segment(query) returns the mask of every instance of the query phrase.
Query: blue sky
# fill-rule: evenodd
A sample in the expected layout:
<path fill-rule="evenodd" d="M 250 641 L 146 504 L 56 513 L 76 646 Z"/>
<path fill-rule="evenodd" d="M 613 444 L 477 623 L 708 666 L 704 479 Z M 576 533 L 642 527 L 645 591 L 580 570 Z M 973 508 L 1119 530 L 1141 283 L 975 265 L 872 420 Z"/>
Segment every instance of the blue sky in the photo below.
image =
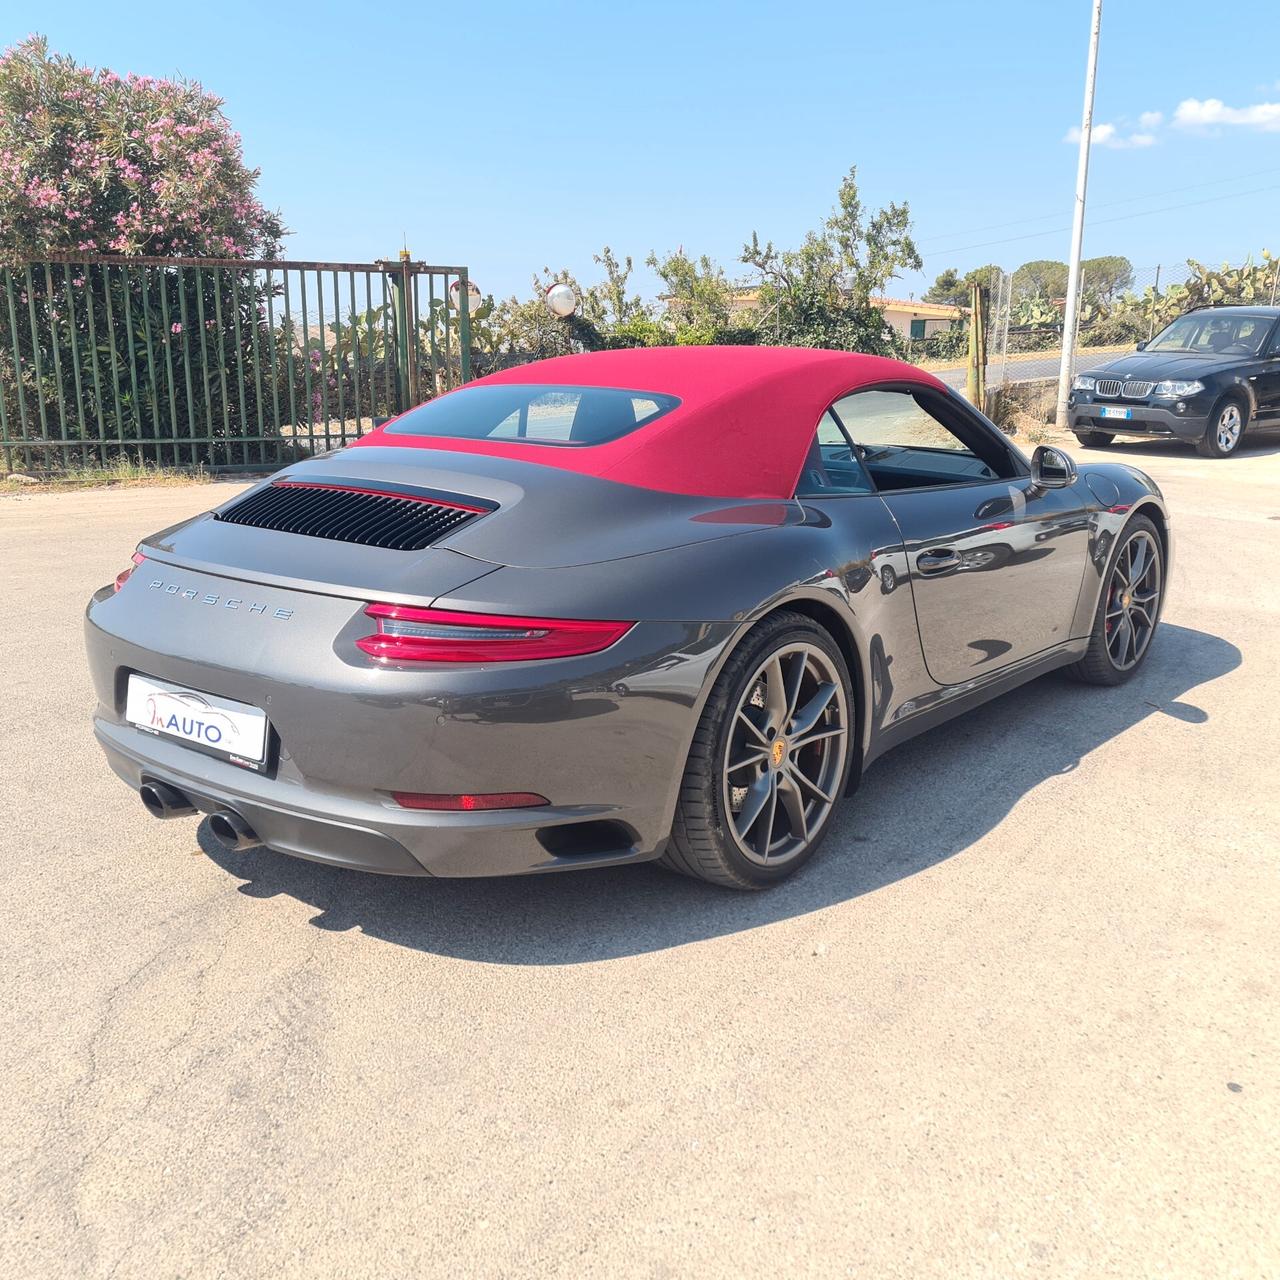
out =
<path fill-rule="evenodd" d="M 908 200 L 926 271 L 891 285 L 893 294 L 919 293 L 942 267 L 1066 256 L 1076 162 L 1068 132 L 1079 120 L 1090 7 L 1088 0 L 880 3 L 819 0 L 809 3 L 423 3 L 124 5 L 46 1 L 38 11 L 0 13 L 0 45 L 38 30 L 80 62 L 155 75 L 183 74 L 223 97 L 251 164 L 262 167 L 261 193 L 294 230 L 285 247 L 290 257 L 364 261 L 395 253 L 405 237 L 416 258 L 468 265 L 484 291 L 526 293 L 534 269 L 567 266 L 587 282 L 597 277 L 590 257 L 605 243 L 640 262 L 650 249 L 710 253 L 731 270 L 750 231 L 790 246 L 828 211 L 842 173 L 856 163 L 866 203 Z M 1086 254 L 1124 253 L 1139 269 L 1195 257 L 1218 261 L 1280 247 L 1280 65 L 1274 57 L 1275 3 L 1245 0 L 1221 8 L 1156 0 L 1110 0 L 1104 11 L 1095 123 L 1106 126 L 1093 152 Z"/>

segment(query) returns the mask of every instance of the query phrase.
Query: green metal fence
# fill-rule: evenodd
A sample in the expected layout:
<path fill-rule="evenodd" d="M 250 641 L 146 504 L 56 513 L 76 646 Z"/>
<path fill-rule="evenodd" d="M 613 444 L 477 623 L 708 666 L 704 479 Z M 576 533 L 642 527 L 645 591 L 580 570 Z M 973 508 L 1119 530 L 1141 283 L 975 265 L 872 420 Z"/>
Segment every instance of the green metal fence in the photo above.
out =
<path fill-rule="evenodd" d="M 400 260 L 354 263 L 124 257 L 62 258 L 0 270 L 0 448 L 6 469 L 49 471 L 107 463 L 123 454 L 162 466 L 252 469 L 275 467 L 347 443 L 388 417 L 470 378 L 469 282 L 467 268 L 427 265 L 402 254 Z"/>

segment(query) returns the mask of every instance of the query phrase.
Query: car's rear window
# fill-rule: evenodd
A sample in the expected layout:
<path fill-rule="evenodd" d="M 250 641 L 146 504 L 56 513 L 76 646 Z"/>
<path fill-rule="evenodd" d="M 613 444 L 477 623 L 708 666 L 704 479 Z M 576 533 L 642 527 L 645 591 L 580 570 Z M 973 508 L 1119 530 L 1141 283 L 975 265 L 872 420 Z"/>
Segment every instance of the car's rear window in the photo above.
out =
<path fill-rule="evenodd" d="M 428 402 L 404 414 L 386 427 L 386 434 L 504 440 L 543 445 L 588 446 L 615 440 L 661 417 L 679 405 L 679 398 L 670 395 L 610 388 L 514 384 L 472 385 Z"/>

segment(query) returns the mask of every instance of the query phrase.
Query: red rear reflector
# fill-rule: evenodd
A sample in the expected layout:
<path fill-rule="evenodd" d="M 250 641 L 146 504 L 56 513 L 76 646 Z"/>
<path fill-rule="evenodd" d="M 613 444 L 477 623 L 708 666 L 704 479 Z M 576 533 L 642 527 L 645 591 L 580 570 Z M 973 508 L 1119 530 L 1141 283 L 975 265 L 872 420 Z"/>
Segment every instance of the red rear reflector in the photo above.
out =
<path fill-rule="evenodd" d="M 116 577 L 114 581 L 114 590 L 117 592 L 121 589 L 133 572 L 135 567 L 144 562 L 145 557 L 141 553 L 135 552 L 132 557 L 132 562 L 131 566 L 120 572 Z"/>
<path fill-rule="evenodd" d="M 535 793 L 448 794 L 392 792 L 393 797 L 399 806 L 410 809 L 444 811 L 475 811 L 509 809 L 546 806 L 550 803 L 546 798 Z"/>
<path fill-rule="evenodd" d="M 579 656 L 605 650 L 632 629 L 633 622 L 554 619 L 469 613 L 377 603 L 366 607 L 365 613 L 377 622 L 377 633 L 356 639 L 357 646 L 372 657 L 383 662 L 492 663 Z"/>

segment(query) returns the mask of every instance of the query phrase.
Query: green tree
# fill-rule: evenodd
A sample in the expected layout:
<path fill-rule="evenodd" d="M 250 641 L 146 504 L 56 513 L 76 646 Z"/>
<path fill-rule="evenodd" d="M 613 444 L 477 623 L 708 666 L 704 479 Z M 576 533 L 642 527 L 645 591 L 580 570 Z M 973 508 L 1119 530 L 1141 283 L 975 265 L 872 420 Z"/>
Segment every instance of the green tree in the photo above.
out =
<path fill-rule="evenodd" d="M 513 296 L 501 302 L 489 302 L 490 310 L 483 328 L 473 335 L 473 362 L 478 373 L 529 361 L 601 348 L 606 344 L 601 332 L 604 316 L 604 304 L 599 289 L 585 290 L 567 268 L 554 273 L 546 267 L 531 279 L 531 295 L 523 300 Z M 580 305 L 574 316 L 564 319 L 551 314 L 545 303 L 546 292 L 553 284 L 566 283 L 574 290 Z"/>
<path fill-rule="evenodd" d="M 974 282 L 986 288 L 989 298 L 993 299 L 998 295 L 1004 272 L 998 264 L 987 264 L 966 272 L 962 279 L 964 294 L 959 305 L 967 305 L 969 300 L 969 288 Z"/>
<path fill-rule="evenodd" d="M 719 265 L 706 255 L 692 259 L 681 250 L 660 257 L 652 251 L 645 262 L 662 280 L 666 312 L 677 334 L 681 329 L 695 329 L 709 333 L 727 327 L 733 310 L 735 288 Z"/>
<path fill-rule="evenodd" d="M 628 294 L 628 282 L 633 270 L 633 259 L 628 255 L 620 263 L 609 246 L 605 245 L 599 254 L 593 256 L 593 261 L 605 269 L 605 280 L 591 288 L 598 301 L 603 322 L 612 328 L 618 328 L 646 314 L 646 309 L 639 295 Z"/>
<path fill-rule="evenodd" d="M 1050 300 L 1061 300 L 1066 295 L 1068 270 L 1067 263 L 1054 260 L 1034 260 L 1022 264 L 1013 272 L 1011 292 L 1014 299 L 1039 298 Z"/>
<path fill-rule="evenodd" d="M 1081 264 L 1081 291 L 1083 298 L 1102 305 L 1110 302 L 1133 287 L 1133 268 L 1129 258 L 1117 255 L 1110 255 L 1083 260 Z"/>
<path fill-rule="evenodd" d="M 962 276 L 953 268 L 946 269 L 937 276 L 934 283 L 923 296 L 924 301 L 949 305 L 968 306 L 970 300 L 972 284 L 977 283 L 986 288 L 992 297 L 997 295 L 1003 271 L 997 264 L 988 264 L 968 271 Z"/>
<path fill-rule="evenodd" d="M 740 259 L 761 274 L 760 320 L 762 339 L 773 342 L 878 351 L 893 349 L 893 335 L 870 300 L 904 270 L 918 270 L 923 263 L 910 234 L 909 206 L 892 202 L 868 217 L 859 194 L 855 167 L 842 179 L 835 208 L 818 228 L 808 233 L 798 250 L 777 250 L 771 241 L 763 245 L 754 231 Z"/>
<path fill-rule="evenodd" d="M 967 290 L 956 268 L 946 268 L 936 276 L 935 281 L 923 295 L 923 301 L 948 305 L 962 305 L 967 296 Z"/>

